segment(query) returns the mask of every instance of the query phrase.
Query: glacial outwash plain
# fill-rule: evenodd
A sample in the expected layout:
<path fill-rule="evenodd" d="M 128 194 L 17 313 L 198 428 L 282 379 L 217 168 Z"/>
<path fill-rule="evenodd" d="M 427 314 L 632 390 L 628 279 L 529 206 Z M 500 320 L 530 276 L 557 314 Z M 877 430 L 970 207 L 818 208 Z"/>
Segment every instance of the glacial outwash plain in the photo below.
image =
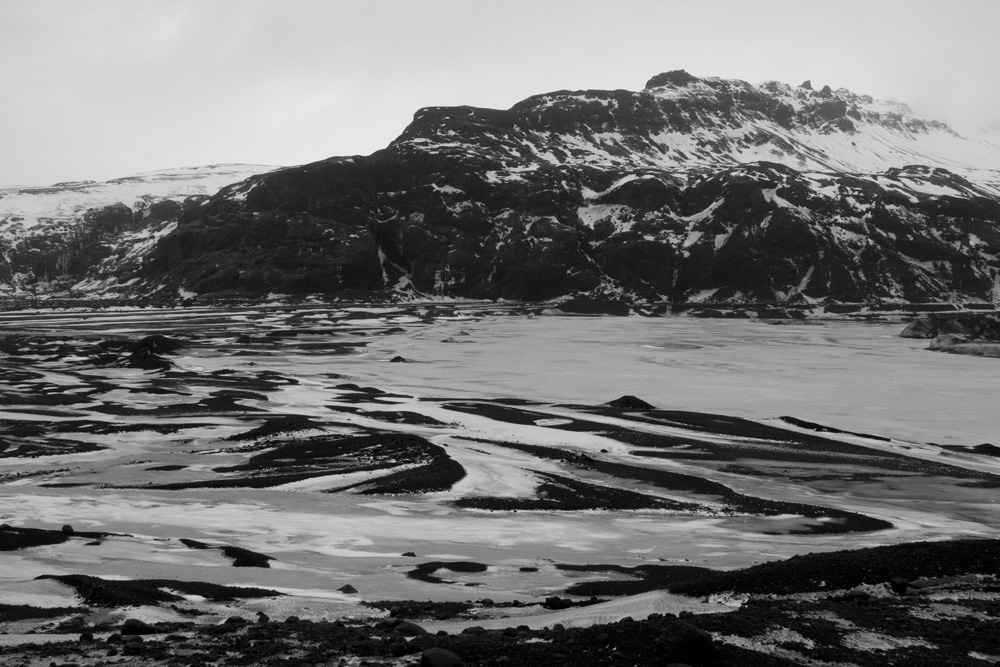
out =
<path fill-rule="evenodd" d="M 676 70 L 654 77 L 642 91 L 562 91 L 530 98 L 509 110 L 427 109 L 383 152 L 285 168 L 224 165 L 152 173 L 115 181 L 0 190 L 2 309 L 0 330 L 0 665 L 338 665 L 508 665 L 987 665 L 1000 663 L 1000 419 L 997 406 L 1000 239 L 1000 140 L 913 117 L 905 106 L 827 88 L 701 79 Z"/>

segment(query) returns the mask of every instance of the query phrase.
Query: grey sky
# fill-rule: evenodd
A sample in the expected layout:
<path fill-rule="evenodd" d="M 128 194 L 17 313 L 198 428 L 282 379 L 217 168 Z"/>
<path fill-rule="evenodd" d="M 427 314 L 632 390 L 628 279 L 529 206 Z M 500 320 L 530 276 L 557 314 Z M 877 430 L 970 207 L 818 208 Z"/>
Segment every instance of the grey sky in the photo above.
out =
<path fill-rule="evenodd" d="M 69 180 L 102 180 L 156 169 L 224 162 L 299 164 L 335 155 L 366 154 L 383 147 L 400 133 L 420 106 L 465 104 L 505 108 L 530 95 L 559 89 L 620 88 L 639 90 L 654 73 L 684 68 L 694 75 L 798 83 L 806 79 L 880 97 L 895 97 L 932 118 L 988 124 L 1000 123 L 1000 38 L 1000 2 L 989 0 L 839 0 L 607 0 L 0 0 L 0 184 L 40 185 Z"/>

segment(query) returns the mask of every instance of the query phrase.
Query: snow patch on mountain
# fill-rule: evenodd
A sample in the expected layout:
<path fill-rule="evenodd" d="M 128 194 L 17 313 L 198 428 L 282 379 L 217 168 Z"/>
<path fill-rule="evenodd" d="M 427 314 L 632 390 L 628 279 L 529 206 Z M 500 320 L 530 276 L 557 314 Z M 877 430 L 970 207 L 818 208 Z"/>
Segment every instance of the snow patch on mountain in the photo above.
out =
<path fill-rule="evenodd" d="M 191 167 L 154 171 L 102 182 L 87 181 L 65 183 L 42 187 L 0 187 L 0 235 L 8 237 L 23 233 L 39 225 L 49 227 L 58 222 L 70 223 L 88 209 L 102 207 L 120 201 L 134 210 L 142 209 L 150 201 L 166 199 L 180 199 L 195 195 L 212 195 L 226 185 L 249 178 L 250 176 L 274 170 L 275 166 L 234 164 L 220 164 L 201 167 Z"/>

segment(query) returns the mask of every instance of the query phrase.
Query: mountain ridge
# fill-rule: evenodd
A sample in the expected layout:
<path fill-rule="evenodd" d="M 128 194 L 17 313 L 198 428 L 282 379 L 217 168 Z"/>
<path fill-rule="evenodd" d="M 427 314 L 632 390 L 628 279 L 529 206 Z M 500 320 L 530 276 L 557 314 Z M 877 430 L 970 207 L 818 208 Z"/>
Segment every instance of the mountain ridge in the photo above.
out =
<path fill-rule="evenodd" d="M 814 304 L 830 302 L 883 303 L 997 301 L 1000 296 L 1000 133 L 981 130 L 970 139 L 943 123 L 916 118 L 905 105 L 840 90 L 696 77 L 677 69 L 652 77 L 642 91 L 559 91 L 532 96 L 504 110 L 469 107 L 426 107 L 389 146 L 368 156 L 339 157 L 251 176 L 176 212 L 176 224 L 150 242 L 127 267 L 109 265 L 76 283 L 78 293 L 166 295 L 230 292 L 303 294 L 353 291 L 491 299 L 541 300 L 580 295 L 637 302 Z"/>

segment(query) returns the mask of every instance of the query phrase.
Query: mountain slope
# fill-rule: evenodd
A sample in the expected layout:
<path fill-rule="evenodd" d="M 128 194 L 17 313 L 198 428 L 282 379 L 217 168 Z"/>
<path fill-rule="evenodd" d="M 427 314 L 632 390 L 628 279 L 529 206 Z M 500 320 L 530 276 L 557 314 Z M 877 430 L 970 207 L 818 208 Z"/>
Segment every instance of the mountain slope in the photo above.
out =
<path fill-rule="evenodd" d="M 906 106 L 840 90 L 695 77 L 675 70 L 651 78 L 643 91 L 561 91 L 531 97 L 506 110 L 459 107 L 426 107 L 390 146 L 367 157 L 336 158 L 256 176 L 224 188 L 203 205 L 187 208 L 141 260 L 119 275 L 139 290 L 175 295 L 178 291 L 319 292 L 401 290 L 419 294 L 484 298 L 545 299 L 575 294 L 650 301 L 744 303 L 985 301 L 1000 299 L 1000 133 L 984 131 L 959 132 L 939 122 L 917 119 Z"/>
<path fill-rule="evenodd" d="M 89 181 L 61 183 L 46 187 L 0 187 L 0 294 L 35 293 L 61 289 L 98 290 L 114 283 L 109 277 L 131 265 L 138 266 L 157 240 L 172 230 L 183 207 L 196 205 L 226 185 L 275 168 L 258 165 L 221 164 L 198 167 L 163 170 L 102 182 Z M 81 277 L 86 279 L 80 286 L 73 286 Z"/>

